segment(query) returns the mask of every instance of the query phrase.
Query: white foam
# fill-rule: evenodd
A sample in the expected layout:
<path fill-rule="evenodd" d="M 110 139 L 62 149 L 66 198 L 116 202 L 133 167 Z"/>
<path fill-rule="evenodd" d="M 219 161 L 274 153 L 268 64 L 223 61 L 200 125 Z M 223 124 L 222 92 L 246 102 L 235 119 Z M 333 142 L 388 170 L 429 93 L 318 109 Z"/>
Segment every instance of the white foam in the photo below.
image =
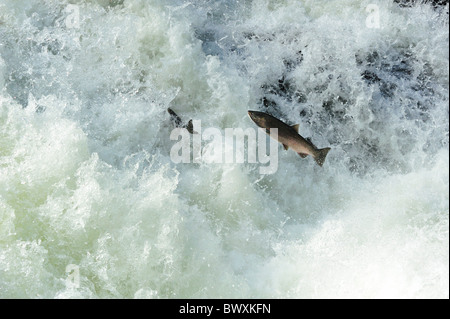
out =
<path fill-rule="evenodd" d="M 184 1 L 155 2 L 129 1 L 109 7 L 107 1 L 90 1 L 79 5 L 79 26 L 64 23 L 68 13 L 58 1 L 4 1 L 0 5 L 0 296 L 26 298 L 216 298 L 321 298 L 325 297 L 388 298 L 449 298 L 449 276 L 448 203 L 449 199 L 448 148 L 448 28 L 448 19 L 423 6 L 403 10 L 389 1 L 379 1 L 382 27 L 378 31 L 365 27 L 367 1 L 262 1 L 250 3 L 199 1 L 190 5 Z M 261 177 L 258 164 L 202 163 L 174 164 L 170 159 L 170 121 L 166 109 L 170 106 L 187 122 L 190 118 L 201 120 L 203 128 L 254 127 L 246 110 L 264 108 L 262 97 L 273 99 L 278 106 L 268 110 L 301 127 L 299 132 L 320 147 L 333 147 L 321 169 L 310 156 L 303 160 L 294 152 L 280 149 L 277 173 Z M 382 83 L 368 84 L 361 74 L 368 69 L 396 87 L 383 96 Z M 284 76 L 304 99 L 277 87 Z M 408 76 L 393 71 L 407 57 Z M 80 273 L 67 273 L 67 265 L 75 265 Z"/>

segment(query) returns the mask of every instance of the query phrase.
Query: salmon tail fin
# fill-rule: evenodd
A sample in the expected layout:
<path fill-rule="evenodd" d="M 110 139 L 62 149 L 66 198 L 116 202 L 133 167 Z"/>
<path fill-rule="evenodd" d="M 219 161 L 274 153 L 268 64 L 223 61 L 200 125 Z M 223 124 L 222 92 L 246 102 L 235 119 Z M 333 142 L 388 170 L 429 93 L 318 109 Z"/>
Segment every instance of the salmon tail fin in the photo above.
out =
<path fill-rule="evenodd" d="M 319 166 L 322 166 L 324 162 L 327 155 L 331 148 L 325 148 L 317 150 L 315 158 L 315 160 Z"/>
<path fill-rule="evenodd" d="M 186 130 L 187 129 L 189 133 L 194 134 L 198 134 L 198 132 L 196 132 L 193 128 L 193 124 L 192 119 L 191 119 L 186 126 Z"/>

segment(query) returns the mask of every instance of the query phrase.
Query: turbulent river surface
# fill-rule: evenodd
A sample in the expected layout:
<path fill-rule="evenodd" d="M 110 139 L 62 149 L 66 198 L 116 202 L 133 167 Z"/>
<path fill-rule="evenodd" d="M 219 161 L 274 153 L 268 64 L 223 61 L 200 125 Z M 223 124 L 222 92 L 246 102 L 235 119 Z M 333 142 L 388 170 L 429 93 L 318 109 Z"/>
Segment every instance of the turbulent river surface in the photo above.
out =
<path fill-rule="evenodd" d="M 222 0 L 127 0 L 105 1 L 0 0 L 0 298 L 449 298 L 449 7 L 426 4 L 404 5 L 390 0 Z M 249 109 L 268 113 L 291 125 L 299 124 L 299 133 L 320 148 L 331 147 L 323 167 L 279 145 L 276 172 L 261 175 L 262 162 L 211 162 L 213 140 L 199 132 L 188 137 L 202 138 L 189 163 L 174 162 L 172 151 L 177 141 L 170 138 L 174 126 L 167 111 L 169 107 L 186 122 L 191 119 L 201 122 L 203 132 L 209 127 L 223 133 L 228 128 L 257 129 L 246 113 Z"/>

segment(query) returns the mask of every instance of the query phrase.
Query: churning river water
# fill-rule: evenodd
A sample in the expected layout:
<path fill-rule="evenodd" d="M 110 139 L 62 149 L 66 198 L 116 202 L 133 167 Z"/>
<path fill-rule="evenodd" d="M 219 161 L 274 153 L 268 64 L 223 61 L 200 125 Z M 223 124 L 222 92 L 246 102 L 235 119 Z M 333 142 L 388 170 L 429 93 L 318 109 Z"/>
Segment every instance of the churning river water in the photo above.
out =
<path fill-rule="evenodd" d="M 0 0 L 0 298 L 449 298 L 449 53 L 448 8 L 428 5 L 402 6 L 390 0 L 282 0 L 240 1 L 126 0 L 106 1 Z M 321 148 L 331 147 L 323 167 L 279 145 L 277 171 L 261 176 L 259 163 L 211 163 L 205 155 L 199 162 L 175 163 L 169 154 L 176 141 L 169 139 L 173 126 L 168 111 L 169 106 L 185 121 L 200 120 L 203 128 L 257 128 L 247 115 L 248 110 L 264 111 L 290 124 L 300 124 L 299 133 Z M 202 139 L 202 150 L 212 142 Z"/>

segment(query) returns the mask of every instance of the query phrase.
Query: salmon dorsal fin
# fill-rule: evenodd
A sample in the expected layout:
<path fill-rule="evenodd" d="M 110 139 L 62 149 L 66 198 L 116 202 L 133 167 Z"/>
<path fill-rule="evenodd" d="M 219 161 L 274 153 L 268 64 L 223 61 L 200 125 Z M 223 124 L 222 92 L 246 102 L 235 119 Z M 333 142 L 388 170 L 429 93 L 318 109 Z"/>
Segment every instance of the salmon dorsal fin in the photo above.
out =
<path fill-rule="evenodd" d="M 285 144 L 283 144 L 284 149 L 287 150 L 289 149 L 289 146 Z"/>
<path fill-rule="evenodd" d="M 294 128 L 296 132 L 299 132 L 299 124 L 294 124 L 296 125 L 292 125 L 292 128 Z"/>

